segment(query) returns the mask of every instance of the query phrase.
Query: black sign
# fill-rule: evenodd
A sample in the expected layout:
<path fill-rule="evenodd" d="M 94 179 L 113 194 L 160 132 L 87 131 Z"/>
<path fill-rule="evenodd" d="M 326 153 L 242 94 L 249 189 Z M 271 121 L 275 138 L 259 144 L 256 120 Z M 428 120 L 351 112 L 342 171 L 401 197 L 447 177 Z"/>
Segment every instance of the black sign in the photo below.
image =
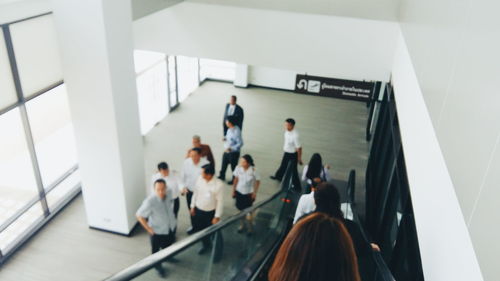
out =
<path fill-rule="evenodd" d="M 304 94 L 337 98 L 348 99 L 367 102 L 372 97 L 375 86 L 375 82 L 369 82 L 339 79 L 311 76 L 298 74 L 296 78 L 295 92 Z"/>

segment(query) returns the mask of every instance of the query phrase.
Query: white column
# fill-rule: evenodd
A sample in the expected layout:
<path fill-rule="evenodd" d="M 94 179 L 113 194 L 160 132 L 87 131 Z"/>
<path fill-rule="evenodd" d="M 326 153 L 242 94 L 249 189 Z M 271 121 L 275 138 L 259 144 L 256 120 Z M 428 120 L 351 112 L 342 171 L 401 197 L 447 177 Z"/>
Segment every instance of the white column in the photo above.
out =
<path fill-rule="evenodd" d="M 144 174 L 143 147 L 140 129 L 133 57 L 133 44 L 131 6 L 130 0 L 52 0 L 53 8 L 62 56 L 64 79 L 68 90 L 69 102 L 74 126 L 83 185 L 82 189 L 88 223 L 91 227 L 127 235 L 136 223 L 135 213 L 144 197 Z"/>
<path fill-rule="evenodd" d="M 234 86 L 239 87 L 247 87 L 248 85 L 248 65 L 244 64 L 238 64 L 236 65 L 235 74 L 235 78 L 233 84 Z"/>

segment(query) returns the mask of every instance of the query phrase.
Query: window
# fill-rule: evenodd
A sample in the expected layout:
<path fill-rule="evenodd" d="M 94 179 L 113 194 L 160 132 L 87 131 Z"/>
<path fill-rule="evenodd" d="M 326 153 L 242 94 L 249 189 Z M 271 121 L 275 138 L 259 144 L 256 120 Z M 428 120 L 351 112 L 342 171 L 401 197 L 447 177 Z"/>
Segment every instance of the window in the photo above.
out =
<path fill-rule="evenodd" d="M 56 181 L 58 178 L 77 164 L 77 156 L 76 147 L 65 85 L 63 84 L 29 101 L 26 106 L 39 166 L 44 187 L 46 188 Z"/>
<path fill-rule="evenodd" d="M 137 89 L 138 95 L 139 110 L 141 125 L 141 133 L 144 135 L 168 114 L 168 99 L 167 76 L 167 69 L 166 56 L 160 53 L 144 51 L 134 51 Z"/>
<path fill-rule="evenodd" d="M 177 62 L 178 84 L 179 98 L 180 102 L 184 101 L 189 95 L 191 93 L 199 86 L 198 75 L 198 58 L 193 58 L 182 56 L 177 56 Z"/>
<path fill-rule="evenodd" d="M 178 102 L 179 104 L 179 99 L 177 91 L 177 60 L 175 56 L 168 56 L 168 74 L 169 100 L 169 104 L 170 110 L 177 106 Z"/>
<path fill-rule="evenodd" d="M 4 36 L 3 37 L 3 32 L 0 28 L 0 39 L 1 37 L 0 46 L 0 106 L 0 110 L 10 105 L 14 104 L 17 100 L 17 98 L 14 84 L 10 67 L 8 55 L 5 43 L 3 40 Z"/>
<path fill-rule="evenodd" d="M 38 196 L 37 186 L 23 128 L 19 110 L 16 108 L 0 115 L 0 130 L 1 134 L 0 141 L 0 225 L 4 224 L 8 219 L 28 204 L 32 200 Z"/>

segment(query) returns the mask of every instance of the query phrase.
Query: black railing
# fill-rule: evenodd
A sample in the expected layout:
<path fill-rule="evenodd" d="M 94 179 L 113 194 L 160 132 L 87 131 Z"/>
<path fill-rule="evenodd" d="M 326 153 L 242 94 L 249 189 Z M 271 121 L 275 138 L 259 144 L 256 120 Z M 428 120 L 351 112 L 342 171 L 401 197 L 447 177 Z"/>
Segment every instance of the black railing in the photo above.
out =
<path fill-rule="evenodd" d="M 397 112 L 391 85 L 388 84 L 383 98 L 381 102 L 370 152 L 366 173 L 366 226 L 373 239 L 380 246 L 382 257 L 389 266 L 395 278 L 402 281 L 422 281 L 423 277 L 418 241 L 416 233 L 405 163 L 400 134 Z"/>

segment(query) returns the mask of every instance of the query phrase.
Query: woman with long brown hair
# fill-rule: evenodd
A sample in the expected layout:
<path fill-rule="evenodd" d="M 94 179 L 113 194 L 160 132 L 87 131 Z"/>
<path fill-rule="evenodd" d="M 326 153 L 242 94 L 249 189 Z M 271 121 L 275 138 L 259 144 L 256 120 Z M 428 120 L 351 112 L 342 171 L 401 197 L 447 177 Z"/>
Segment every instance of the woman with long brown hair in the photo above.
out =
<path fill-rule="evenodd" d="M 356 256 L 350 236 L 342 222 L 326 214 L 317 212 L 310 215 L 302 219 L 294 226 L 285 239 L 279 250 L 268 275 L 269 281 L 360 281 Z"/>

